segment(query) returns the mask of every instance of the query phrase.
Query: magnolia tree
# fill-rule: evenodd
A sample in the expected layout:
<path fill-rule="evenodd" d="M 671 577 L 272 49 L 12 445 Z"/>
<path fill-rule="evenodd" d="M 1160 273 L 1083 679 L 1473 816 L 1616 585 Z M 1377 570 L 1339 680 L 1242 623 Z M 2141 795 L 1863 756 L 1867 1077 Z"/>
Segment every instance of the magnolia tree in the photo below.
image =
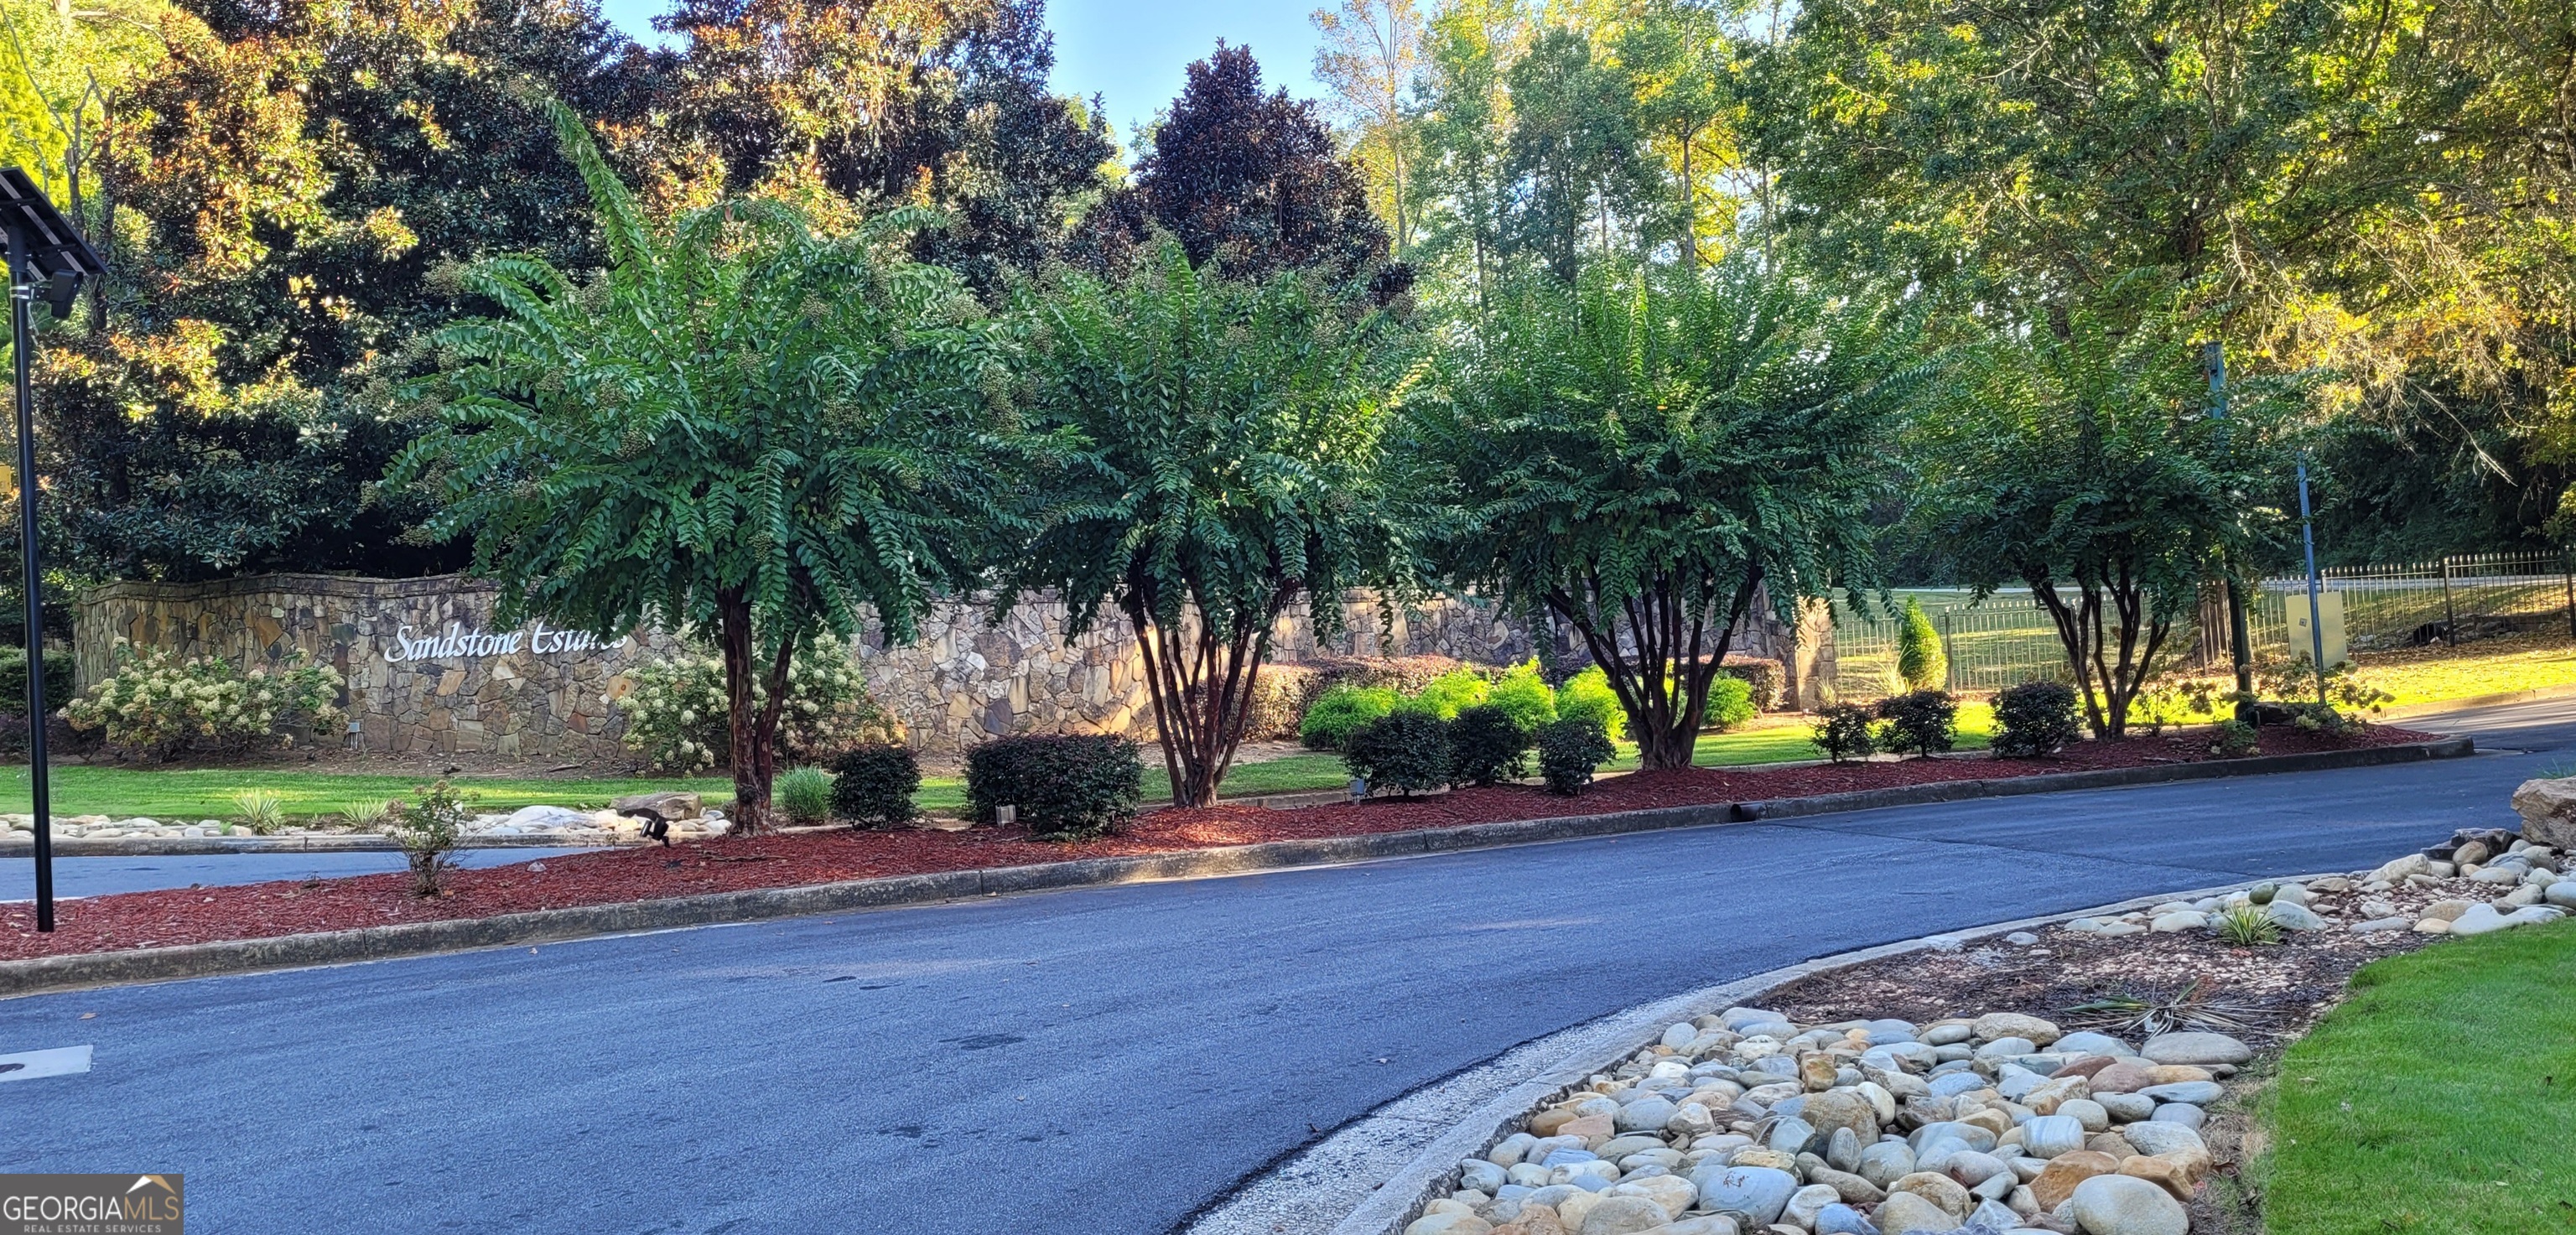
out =
<path fill-rule="evenodd" d="M 1004 605 L 1025 590 L 1052 589 L 1068 607 L 1071 633 L 1091 628 L 1104 607 L 1124 616 L 1137 636 L 1176 804 L 1210 804 L 1240 742 L 1275 622 L 1303 602 L 1321 634 L 1339 627 L 1343 591 L 1381 578 L 1397 543 L 1380 493 L 1379 434 L 1390 400 L 1388 318 L 1350 305 L 1309 275 L 1283 273 L 1256 284 L 1193 268 L 1178 245 L 1167 241 L 1115 280 L 1068 272 L 1032 294 L 1027 319 L 1036 425 L 1070 443 L 1071 459 L 1044 482 L 1055 512 L 1000 570 Z"/>
<path fill-rule="evenodd" d="M 798 650 L 821 638 L 851 639 L 869 614 L 889 641 L 906 641 L 933 593 L 966 582 L 988 534 L 1009 524 L 997 476 L 1007 475 L 980 390 L 1008 388 L 980 310 L 952 274 L 902 257 L 907 233 L 933 219 L 918 211 L 892 211 L 841 235 L 818 235 L 796 211 L 772 200 L 733 201 L 683 215 L 665 230 L 651 227 L 568 111 L 556 112 L 564 143 L 587 182 L 609 246 L 609 268 L 580 284 L 541 260 L 487 260 L 466 274 L 467 286 L 503 311 L 439 333 L 446 368 L 422 389 L 439 406 L 440 424 L 397 460 L 393 482 L 426 484 L 444 504 L 433 530 L 472 538 L 475 571 L 502 584 L 502 623 L 531 614 L 607 637 L 647 622 L 705 632 L 722 652 L 738 827 L 755 832 L 767 824 L 779 726 Z"/>
<path fill-rule="evenodd" d="M 2088 313 L 2063 316 L 2061 326 L 2005 332 L 1964 351 L 1933 386 L 1910 430 L 1919 479 L 1917 521 L 1980 596 L 2021 584 L 2050 616 L 2093 733 L 2105 739 L 2123 736 L 2132 704 L 2153 676 L 2177 624 L 2229 562 L 2251 561 L 2287 523 L 2277 501 L 2265 501 L 2289 470 L 2281 451 L 2299 403 L 2297 381 L 2259 380 L 2232 383 L 2230 417 L 2214 421 L 2191 325 L 2153 318 L 2117 331 Z"/>
<path fill-rule="evenodd" d="M 1886 490 L 1898 355 L 1887 316 L 1829 298 L 1794 277 L 1737 257 L 1706 269 L 1592 269 L 1572 288 L 1542 277 L 1526 282 L 1444 357 L 1444 396 L 1410 401 L 1407 492 L 1447 512 L 1429 520 L 1428 557 L 1450 585 L 1480 589 L 1524 610 L 1544 609 L 1577 632 L 1617 693 L 1646 768 L 1688 767 L 1717 668 L 1758 603 L 1791 622 L 1801 601 L 1867 578 L 1872 563 L 1871 502 Z"/>

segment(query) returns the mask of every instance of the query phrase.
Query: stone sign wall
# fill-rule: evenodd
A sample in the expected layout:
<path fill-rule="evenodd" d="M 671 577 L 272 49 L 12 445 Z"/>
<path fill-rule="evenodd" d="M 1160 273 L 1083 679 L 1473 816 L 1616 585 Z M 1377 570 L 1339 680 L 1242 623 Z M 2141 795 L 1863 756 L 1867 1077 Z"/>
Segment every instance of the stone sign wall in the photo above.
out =
<path fill-rule="evenodd" d="M 576 760 L 605 766 L 633 760 L 618 742 L 624 723 L 608 700 L 625 693 L 625 673 L 642 658 L 674 650 L 670 637 L 650 630 L 608 645 L 534 621 L 518 629 L 493 629 L 494 590 L 461 577 L 385 580 L 306 575 L 272 575 L 194 584 L 119 582 L 94 589 L 81 598 L 74 640 L 77 678 L 82 689 L 111 673 L 116 640 L 254 665 L 302 653 L 338 669 L 348 681 L 346 706 L 368 750 L 404 754 L 484 753 L 501 758 Z M 888 649 L 873 633 L 853 649 L 871 694 L 923 754 L 945 762 L 989 737 L 1015 733 L 1112 732 L 1148 739 L 1155 729 L 1137 642 L 1114 614 L 1080 637 L 1066 639 L 1064 606 L 1041 599 L 1022 603 L 997 626 L 978 603 L 954 602 L 932 608 L 913 643 Z M 1348 598 L 1341 631 L 1323 639 L 1301 608 L 1273 631 L 1274 659 L 1287 664 L 1322 658 L 1437 655 L 1486 664 L 1518 663 L 1538 652 L 1531 630 L 1488 604 L 1451 598 L 1387 616 L 1371 596 Z M 1793 700 L 1810 701 L 1820 652 L 1830 664 L 1830 635 L 1799 641 L 1767 619 L 1738 637 L 1736 654 L 1783 660 Z M 1577 644 L 1548 632 L 1561 664 L 1580 660 Z"/>

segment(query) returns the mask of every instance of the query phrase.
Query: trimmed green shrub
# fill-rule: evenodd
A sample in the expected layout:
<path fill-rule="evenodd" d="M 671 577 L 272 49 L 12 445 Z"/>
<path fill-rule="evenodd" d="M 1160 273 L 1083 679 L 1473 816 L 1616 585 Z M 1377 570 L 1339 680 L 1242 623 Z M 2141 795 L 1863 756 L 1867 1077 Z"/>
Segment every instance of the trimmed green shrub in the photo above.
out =
<path fill-rule="evenodd" d="M 1993 702 L 1996 731 L 1991 747 L 1996 757 L 2029 758 L 2053 755 L 2080 736 L 2081 720 L 2073 687 L 2060 682 L 2030 681 L 1997 692 Z"/>
<path fill-rule="evenodd" d="M 779 812 L 792 824 L 810 826 L 826 822 L 832 814 L 833 781 L 831 775 L 819 768 L 806 766 L 793 768 L 776 776 L 773 781 L 773 800 Z"/>
<path fill-rule="evenodd" d="M 1756 711 L 1777 711 L 1785 705 L 1785 674 L 1780 662 L 1764 659 L 1722 662 L 1721 673 L 1744 681 L 1750 688 L 1751 701 Z"/>
<path fill-rule="evenodd" d="M 0 647 L 0 709 L 22 716 L 27 694 L 26 655 L 23 647 Z M 74 661 L 70 652 L 49 650 L 43 656 L 45 697 L 49 711 L 60 709 L 74 698 Z"/>
<path fill-rule="evenodd" d="M 1811 724 L 1812 741 L 1835 763 L 1867 757 L 1877 751 L 1876 715 L 1869 706 L 1849 703 L 1834 703 L 1819 707 Z"/>
<path fill-rule="evenodd" d="M 1451 775 L 1453 784 L 1488 785 L 1503 781 L 1519 779 L 1527 774 L 1527 754 L 1536 727 L 1524 727 L 1508 709 L 1490 703 L 1464 708 L 1450 727 Z"/>
<path fill-rule="evenodd" d="M 474 795 L 456 791 L 445 779 L 415 789 L 412 801 L 392 803 L 393 819 L 388 831 L 405 854 L 407 866 L 413 880 L 412 895 L 425 898 L 444 895 L 446 879 L 462 865 L 454 851 L 462 836 L 464 825 L 472 819 Z"/>
<path fill-rule="evenodd" d="M 1752 687 L 1744 680 L 1721 673 L 1711 680 L 1704 720 L 1707 729 L 1721 732 L 1750 720 L 1757 713 L 1752 701 Z"/>
<path fill-rule="evenodd" d="M 1017 820 L 1037 840 L 1079 840 L 1114 832 L 1134 818 L 1141 793 L 1142 764 L 1135 741 L 1110 735 L 1011 736 L 982 743 L 969 751 L 966 764 L 966 797 L 976 823 L 995 824 L 997 806 L 1008 804 L 1016 807 Z"/>
<path fill-rule="evenodd" d="M 908 825 L 915 817 L 914 799 L 921 782 L 917 759 L 907 746 L 890 743 L 871 743 L 852 747 L 836 757 L 832 764 L 831 813 L 861 828 L 892 828 Z"/>
<path fill-rule="evenodd" d="M 1371 791 L 1392 789 L 1405 797 L 1418 790 L 1440 789 L 1451 783 L 1450 723 L 1417 706 L 1417 710 L 1399 710 L 1360 729 L 1350 739 L 1342 760 L 1353 776 L 1365 781 Z"/>
<path fill-rule="evenodd" d="M 1438 677 L 1423 687 L 1415 698 L 1441 720 L 1453 720 L 1466 708 L 1486 702 L 1492 686 L 1485 676 L 1472 668 L 1462 666 Z"/>
<path fill-rule="evenodd" d="M 2259 735 L 2254 725 L 2241 720 L 2227 720 L 2213 727 L 2211 752 L 2222 757 L 2236 757 L 2256 754 L 2259 750 Z"/>
<path fill-rule="evenodd" d="M 1956 702 L 1948 692 L 1939 690 L 1921 690 L 1881 700 L 1877 706 L 1877 715 L 1886 723 L 1881 745 L 1894 753 L 1913 752 L 1919 757 L 1953 749 L 1955 735 Z"/>
<path fill-rule="evenodd" d="M 1563 718 L 1542 727 L 1535 736 L 1541 774 L 1549 792 L 1564 796 L 1575 796 L 1591 781 L 1597 768 L 1611 760 L 1616 752 L 1611 740 L 1598 724 L 1585 716 Z"/>
<path fill-rule="evenodd" d="M 1492 686 L 1485 704 L 1501 709 L 1511 716 L 1526 734 L 1534 735 L 1538 728 L 1557 719 L 1556 691 L 1549 686 L 1541 675 L 1537 661 L 1533 659 L 1510 669 Z"/>
<path fill-rule="evenodd" d="M 1615 691 L 1608 683 L 1605 671 L 1597 665 L 1583 670 L 1558 688 L 1556 694 L 1556 708 L 1559 719 L 1585 719 L 1595 724 L 1606 738 L 1615 742 L 1625 735 L 1627 717 Z"/>
<path fill-rule="evenodd" d="M 1939 690 L 1947 685 L 1946 653 L 1935 625 L 1915 598 L 1908 597 L 1902 616 L 1897 639 L 1897 669 L 1910 691 L 1918 693 Z"/>
<path fill-rule="evenodd" d="M 1391 688 L 1337 685 L 1324 690 L 1308 708 L 1298 727 L 1301 742 L 1311 750 L 1345 750 L 1350 736 L 1361 728 L 1392 713 L 1399 701 L 1398 693 Z"/>

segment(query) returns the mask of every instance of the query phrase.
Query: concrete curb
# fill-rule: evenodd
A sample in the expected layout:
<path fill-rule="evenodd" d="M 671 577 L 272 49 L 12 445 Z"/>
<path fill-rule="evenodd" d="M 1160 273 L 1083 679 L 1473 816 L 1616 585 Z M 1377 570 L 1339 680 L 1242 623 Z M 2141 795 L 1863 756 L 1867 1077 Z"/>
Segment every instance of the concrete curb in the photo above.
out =
<path fill-rule="evenodd" d="M 1182 851 L 743 891 L 268 938 L 0 961 L 0 998 L 114 984 L 160 981 L 560 941 L 572 938 L 912 905 L 1007 893 L 1229 875 L 1973 798 L 2414 761 L 2468 755 L 2472 744 L 2466 737 L 2431 743 L 2187 765 L 1957 782 L 1752 803 L 1715 803 Z"/>
<path fill-rule="evenodd" d="M 2003 922 L 1866 948 L 1803 962 L 1639 1006 L 1586 1026 L 1586 1043 L 1538 1075 L 1486 1101 L 1427 1144 L 1414 1158 L 1330 1230 L 1330 1235 L 1394 1235 L 1420 1207 L 1457 1180 L 1461 1160 L 1481 1154 L 1505 1136 L 1532 1111 L 1619 1064 L 1656 1039 L 1667 1026 L 1755 1000 L 1775 988 L 1813 976 L 1931 948 L 1962 945 L 2021 930 L 2034 930 L 2080 917 L 2114 915 L 2169 901 L 2196 899 L 2286 879 L 2322 878 L 2320 874 L 2243 880 L 2219 886 L 2141 897 L 2088 909 Z"/>

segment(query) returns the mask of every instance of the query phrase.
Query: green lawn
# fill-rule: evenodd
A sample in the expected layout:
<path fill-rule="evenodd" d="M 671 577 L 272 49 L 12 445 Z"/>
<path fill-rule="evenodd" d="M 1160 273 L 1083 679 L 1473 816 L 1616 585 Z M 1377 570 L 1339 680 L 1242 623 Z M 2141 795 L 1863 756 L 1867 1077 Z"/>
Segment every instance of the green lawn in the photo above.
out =
<path fill-rule="evenodd" d="M 2354 975 L 2349 999 L 2285 1054 L 2267 1110 L 2271 1153 L 2257 1174 L 2267 1235 L 2341 1235 L 2364 1232 L 2518 1235 L 2576 1228 L 2576 1021 L 2576 920 L 2439 943 L 2423 951 L 2376 961 Z"/>
<path fill-rule="evenodd" d="M 317 771 L 208 769 L 159 769 L 125 766 L 59 765 L 51 778 L 52 807 L 57 815 L 102 814 L 170 820 L 222 819 L 236 814 L 234 794 L 253 788 L 281 796 L 289 816 L 330 816 L 358 804 L 383 801 L 408 794 L 424 778 Z M 555 780 L 457 776 L 453 780 L 486 810 L 501 811 L 538 803 L 602 807 L 614 797 L 653 790 L 689 789 L 718 804 L 730 800 L 731 781 L 722 777 Z M 1696 762 L 1704 766 L 1740 766 L 1819 758 L 1801 718 L 1776 718 L 1736 732 L 1706 735 L 1699 740 Z M 1223 788 L 1225 796 L 1250 796 L 1337 789 L 1347 786 L 1349 774 L 1335 754 L 1301 753 L 1273 760 L 1235 765 Z M 926 776 L 917 801 L 925 811 L 955 811 L 964 804 L 962 777 Z M 1985 705 L 1970 703 L 1960 708 L 1960 749 L 1983 749 L 1992 719 Z M 24 767 L 0 768 L 0 811 L 23 812 L 29 809 Z M 1147 748 L 1143 791 L 1147 801 L 1169 799 L 1169 782 L 1155 750 Z M 1633 745 L 1624 743 L 1614 769 L 1635 769 L 1637 761 Z"/>
<path fill-rule="evenodd" d="M 2576 644 L 2565 637 L 2519 636 L 2473 641 L 2455 649 L 2439 646 L 2357 655 L 2355 659 L 2364 678 L 2397 696 L 2398 705 L 2468 698 L 2576 684 Z"/>

